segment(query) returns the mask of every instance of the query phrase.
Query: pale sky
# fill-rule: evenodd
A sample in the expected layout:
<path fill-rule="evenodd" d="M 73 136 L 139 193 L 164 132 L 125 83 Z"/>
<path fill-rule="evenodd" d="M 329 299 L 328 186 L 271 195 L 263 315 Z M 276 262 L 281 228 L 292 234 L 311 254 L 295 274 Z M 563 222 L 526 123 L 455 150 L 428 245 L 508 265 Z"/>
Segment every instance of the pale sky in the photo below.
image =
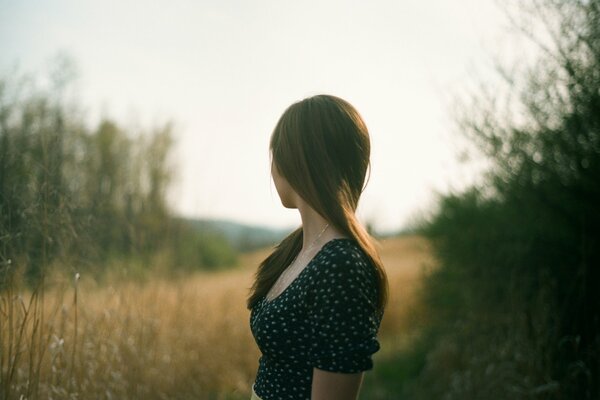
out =
<path fill-rule="evenodd" d="M 473 172 L 456 161 L 458 135 L 452 121 L 451 99 L 466 85 L 486 74 L 497 42 L 507 24 L 492 0 L 302 1 L 264 0 L 250 1 L 154 1 L 0 0 L 0 68 L 4 71 L 17 65 L 22 72 L 44 71 L 49 61 L 59 50 L 70 54 L 80 70 L 77 88 L 91 124 L 105 114 L 125 124 L 135 122 L 147 128 L 173 119 L 177 141 L 174 155 L 178 174 L 169 198 L 177 213 L 185 216 L 223 218 L 246 223 L 283 227 L 299 225 L 298 212 L 282 208 L 269 176 L 268 141 L 275 123 L 288 105 L 312 94 L 327 93 L 343 97 L 356 107 L 367 123 L 372 139 L 372 175 L 359 207 L 359 217 L 383 232 L 402 228 L 412 215 L 429 207 L 434 191 L 443 192 L 463 186 L 473 178 Z"/>

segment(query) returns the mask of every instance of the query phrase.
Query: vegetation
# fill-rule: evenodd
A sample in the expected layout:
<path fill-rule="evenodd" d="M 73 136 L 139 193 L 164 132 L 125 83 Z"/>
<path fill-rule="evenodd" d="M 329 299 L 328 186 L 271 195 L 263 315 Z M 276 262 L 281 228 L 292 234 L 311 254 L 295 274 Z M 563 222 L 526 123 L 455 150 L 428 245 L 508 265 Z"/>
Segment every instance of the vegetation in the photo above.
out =
<path fill-rule="evenodd" d="M 179 340 L 176 334 L 194 335 L 179 324 L 166 336 L 158 333 L 162 328 L 157 321 L 165 316 L 144 312 L 160 295 L 163 302 L 161 287 L 140 293 L 144 283 L 151 285 L 149 278 L 171 277 L 175 288 L 177 280 L 173 272 L 221 268 L 235 264 L 236 254 L 224 237 L 195 229 L 185 220 L 175 218 L 166 201 L 166 194 L 173 172 L 170 156 L 174 138 L 172 125 L 168 123 L 147 132 L 127 129 L 110 118 L 103 118 L 96 127 L 88 128 L 79 109 L 68 98 L 72 67 L 68 59 L 59 59 L 47 86 L 28 76 L 0 77 L 0 399 L 76 398 L 146 398 L 148 387 L 139 384 L 146 379 L 155 381 L 160 388 L 176 387 L 178 376 L 170 376 L 170 384 L 160 379 L 163 370 L 171 366 L 168 349 L 157 362 L 152 347 L 163 346 L 163 340 Z M 101 281 L 107 286 L 96 290 L 98 302 L 87 308 L 90 299 L 82 295 Z M 205 381 L 195 376 L 197 382 L 190 390 L 195 393 L 206 389 Z M 173 308 L 184 307 L 187 298 L 181 294 Z M 199 374 L 199 370 L 189 365 L 188 374 Z M 86 277 L 86 285 L 80 286 L 80 276 Z M 147 371 L 142 363 L 156 366 Z"/>
<path fill-rule="evenodd" d="M 168 123 L 147 132 L 125 128 L 110 118 L 103 118 L 95 128 L 87 128 L 80 111 L 66 95 L 71 79 L 68 71 L 73 69 L 68 59 L 61 59 L 54 68 L 62 72 L 53 74 L 49 84 L 45 89 L 32 78 L 15 76 L 0 79 L 0 273 L 20 269 L 24 271 L 30 283 L 36 284 L 50 264 L 68 266 L 77 272 L 88 271 L 99 273 L 114 260 L 127 259 L 150 266 L 152 257 L 162 252 L 161 264 L 167 269 L 176 267 L 197 268 L 214 268 L 235 263 L 235 254 L 223 237 L 193 230 L 185 220 L 174 218 L 166 200 L 166 194 L 174 172 L 170 155 L 174 140 L 173 125 Z"/>
<path fill-rule="evenodd" d="M 233 269 L 219 273 L 198 272 L 183 279 L 163 279 L 155 277 L 144 282 L 111 280 L 100 285 L 85 276 L 77 281 L 57 277 L 45 278 L 53 284 L 45 290 L 43 302 L 38 300 L 40 293 L 19 289 L 1 293 L 0 311 L 3 315 L 0 328 L 1 358 L 0 399 L 165 399 L 246 399 L 258 357 L 258 352 L 248 329 L 244 298 L 252 270 Z"/>
<path fill-rule="evenodd" d="M 441 264 L 425 283 L 424 299 L 429 317 L 428 339 L 430 348 L 420 354 L 424 367 L 405 382 L 407 398 L 421 399 L 596 399 L 600 397 L 600 304 L 597 294 L 600 288 L 600 101 L 600 0 L 544 1 L 524 2 L 514 23 L 535 43 L 540 55 L 531 65 L 524 61 L 517 68 L 506 74 L 507 98 L 497 93 L 478 95 L 461 122 L 462 129 L 489 163 L 484 182 L 462 192 L 441 197 L 438 211 L 424 229 Z"/>
<path fill-rule="evenodd" d="M 89 277 L 65 280 L 62 276 L 46 277 L 52 284 L 44 293 L 44 302 L 36 302 L 41 292 L 11 289 L 1 293 L 0 313 L 9 319 L 0 319 L 1 366 L 0 399 L 59 399 L 213 399 L 248 400 L 257 369 L 260 354 L 249 329 L 249 313 L 245 306 L 245 300 L 258 262 L 264 258 L 268 249 L 257 253 L 241 254 L 240 268 L 214 273 L 202 271 L 187 275 L 184 279 L 162 279 L 155 277 L 145 282 L 125 281 L 112 279 L 100 285 Z M 391 298 L 381 329 L 381 349 L 376 355 L 375 370 L 367 374 L 363 390 L 365 399 L 395 399 L 395 388 L 388 386 L 397 381 L 393 370 L 386 369 L 399 350 L 412 347 L 410 335 L 420 314 L 415 295 L 421 281 L 424 264 L 431 265 L 430 251 L 426 241 L 417 236 L 383 241 L 383 255 L 390 279 Z M 43 305 L 43 311 L 34 304 Z"/>

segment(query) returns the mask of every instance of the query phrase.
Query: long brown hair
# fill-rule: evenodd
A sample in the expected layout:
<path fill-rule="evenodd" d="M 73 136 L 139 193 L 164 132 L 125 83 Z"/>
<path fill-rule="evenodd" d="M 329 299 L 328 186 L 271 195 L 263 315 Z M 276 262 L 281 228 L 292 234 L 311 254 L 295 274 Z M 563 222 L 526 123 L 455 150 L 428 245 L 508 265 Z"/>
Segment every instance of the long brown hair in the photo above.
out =
<path fill-rule="evenodd" d="M 329 95 L 317 95 L 292 104 L 281 116 L 271 136 L 270 145 L 272 161 L 297 194 L 325 219 L 347 236 L 355 240 L 377 269 L 378 273 L 378 309 L 383 313 L 388 297 L 388 286 L 387 277 L 373 239 L 357 220 L 355 213 L 370 164 L 370 140 L 366 125 L 353 106 L 343 99 Z M 283 271 L 293 260 L 302 248 L 302 228 L 298 228 L 279 243 L 274 250 L 259 266 L 247 300 L 247 306 L 250 310 L 270 289 Z"/>

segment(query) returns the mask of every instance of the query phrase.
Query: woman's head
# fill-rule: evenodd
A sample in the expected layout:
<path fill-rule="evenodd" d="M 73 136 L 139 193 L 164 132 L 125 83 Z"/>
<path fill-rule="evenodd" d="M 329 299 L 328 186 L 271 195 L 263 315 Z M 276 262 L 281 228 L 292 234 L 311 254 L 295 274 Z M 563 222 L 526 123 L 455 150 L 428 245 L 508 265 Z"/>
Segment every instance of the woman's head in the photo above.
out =
<path fill-rule="evenodd" d="M 272 135 L 270 145 L 272 160 L 273 177 L 284 206 L 293 206 L 292 196 L 287 185 L 298 195 L 325 218 L 336 225 L 343 212 L 355 212 L 362 191 L 369 166 L 370 146 L 369 134 L 365 124 L 356 109 L 343 99 L 329 95 L 317 95 L 292 104 L 281 116 Z"/>
<path fill-rule="evenodd" d="M 317 95 L 292 104 L 280 118 L 273 132 L 270 143 L 273 179 L 284 206 L 295 209 L 300 198 L 345 236 L 353 238 L 374 264 L 379 274 L 379 295 L 377 308 L 383 311 L 387 300 L 388 291 L 386 274 L 372 239 L 356 219 L 355 213 L 369 167 L 370 143 L 368 131 L 362 119 L 354 107 L 344 100 L 331 95 Z M 248 308 L 252 308 L 256 302 L 266 294 L 284 270 L 295 258 L 302 246 L 303 230 L 299 228 L 286 237 L 260 265 L 247 302 Z"/>

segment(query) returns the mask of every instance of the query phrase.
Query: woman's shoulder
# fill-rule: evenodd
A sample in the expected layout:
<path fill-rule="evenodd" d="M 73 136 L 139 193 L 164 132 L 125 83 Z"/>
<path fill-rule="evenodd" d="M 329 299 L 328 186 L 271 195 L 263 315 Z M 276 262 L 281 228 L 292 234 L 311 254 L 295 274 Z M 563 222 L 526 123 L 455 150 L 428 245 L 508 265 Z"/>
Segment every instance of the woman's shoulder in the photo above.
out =
<path fill-rule="evenodd" d="M 347 239 L 334 239 L 323 246 L 318 262 L 314 266 L 314 272 L 310 278 L 310 286 L 309 293 L 313 302 L 319 304 L 342 301 L 349 305 L 348 300 L 356 307 L 359 302 L 365 310 L 374 310 L 378 293 L 377 274 L 377 268 L 360 246 L 354 239 Z"/>
<path fill-rule="evenodd" d="M 334 273 L 338 274 L 342 273 L 351 274 L 363 274 L 368 275 L 375 271 L 375 267 L 370 259 L 362 249 L 356 240 L 349 238 L 335 238 L 326 243 L 321 250 L 322 254 L 320 258 L 318 271 L 325 274 L 330 274 Z"/>
<path fill-rule="evenodd" d="M 335 238 L 325 243 L 321 250 L 328 258 L 351 258 L 359 260 L 362 259 L 367 261 L 368 258 L 356 240 L 352 238 L 347 238 Z"/>

